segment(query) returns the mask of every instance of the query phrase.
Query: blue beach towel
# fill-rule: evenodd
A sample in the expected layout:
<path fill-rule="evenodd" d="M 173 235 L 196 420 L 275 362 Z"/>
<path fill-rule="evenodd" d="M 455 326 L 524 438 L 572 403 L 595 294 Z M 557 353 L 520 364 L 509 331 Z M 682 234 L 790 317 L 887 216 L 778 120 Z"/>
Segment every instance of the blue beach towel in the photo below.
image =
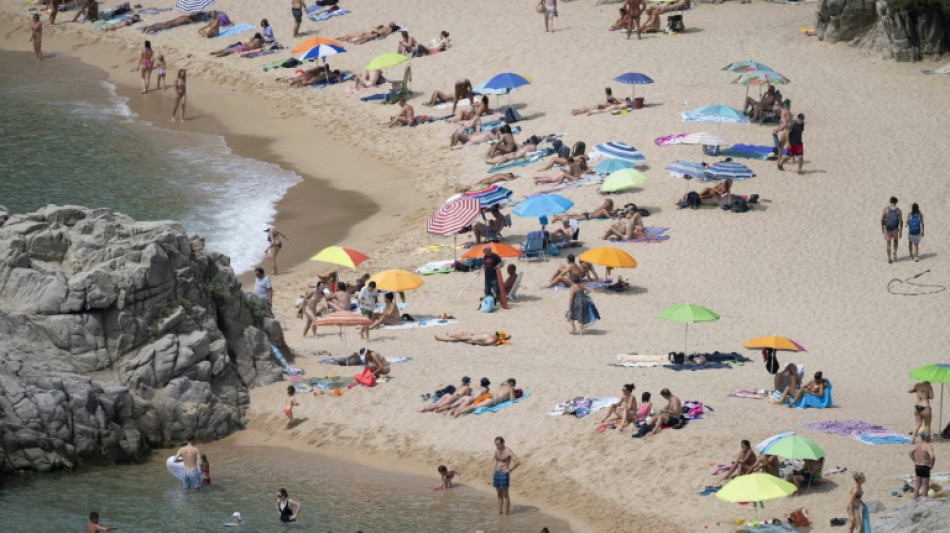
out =
<path fill-rule="evenodd" d="M 389 93 L 378 93 L 363 97 L 359 98 L 362 102 L 366 102 L 378 100 L 385 100 Z"/>
<path fill-rule="evenodd" d="M 352 72 L 343 72 L 342 75 L 342 80 L 333 79 L 329 83 L 325 82 L 317 84 L 312 85 L 309 87 L 323 89 L 330 85 L 333 85 L 353 79 L 356 75 Z"/>
<path fill-rule="evenodd" d="M 256 28 L 248 24 L 237 24 L 227 28 L 219 30 L 219 34 L 214 38 L 219 38 L 229 36 L 248 31 L 254 30 Z"/>
<path fill-rule="evenodd" d="M 868 434 L 855 435 L 856 439 L 866 444 L 873 445 L 898 444 L 910 444 L 912 440 L 908 437 L 900 434 L 875 434 L 872 433 Z"/>
<path fill-rule="evenodd" d="M 532 395 L 529 393 L 525 392 L 521 397 L 516 399 L 507 401 L 490 407 L 480 407 L 475 409 L 472 414 L 478 415 L 491 412 L 494 413 L 510 405 L 517 403 L 526 398 Z"/>
<path fill-rule="evenodd" d="M 491 167 L 486 171 L 489 173 L 493 173 L 512 168 L 525 166 L 540 161 L 544 158 L 553 153 L 553 150 L 549 148 L 542 148 L 542 149 L 529 153 L 526 157 Z"/>
<path fill-rule="evenodd" d="M 773 146 L 759 145 L 735 144 L 727 149 L 720 149 L 718 155 L 722 157 L 734 157 L 762 160 L 767 160 L 772 153 L 774 148 Z M 783 151 L 787 156 L 787 149 Z"/>

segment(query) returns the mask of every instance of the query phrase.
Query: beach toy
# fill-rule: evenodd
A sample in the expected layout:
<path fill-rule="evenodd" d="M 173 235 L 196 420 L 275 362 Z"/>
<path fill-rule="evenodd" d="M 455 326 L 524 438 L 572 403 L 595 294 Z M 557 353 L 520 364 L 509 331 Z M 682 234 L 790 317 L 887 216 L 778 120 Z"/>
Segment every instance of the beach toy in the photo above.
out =
<path fill-rule="evenodd" d="M 341 391 L 338 387 L 337 389 L 334 389 L 334 395 L 337 396 L 341 396 Z"/>
<path fill-rule="evenodd" d="M 736 518 L 735 521 L 736 525 L 741 525 L 743 521 L 743 519 L 741 518 Z"/>

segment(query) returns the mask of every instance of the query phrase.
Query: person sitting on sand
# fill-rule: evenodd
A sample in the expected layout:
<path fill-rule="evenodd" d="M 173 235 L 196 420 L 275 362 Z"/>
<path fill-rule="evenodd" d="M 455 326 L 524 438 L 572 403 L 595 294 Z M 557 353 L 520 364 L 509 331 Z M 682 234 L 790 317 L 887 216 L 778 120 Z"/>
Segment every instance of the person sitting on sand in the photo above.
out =
<path fill-rule="evenodd" d="M 806 393 L 816 395 L 814 396 L 822 397 L 827 384 L 820 370 L 814 374 L 814 379 L 801 386 L 797 392 L 788 387 L 783 392 L 781 397 L 777 403 L 784 404 L 791 396 L 792 400 L 787 407 L 792 407 L 799 402 Z"/>
<path fill-rule="evenodd" d="M 119 21 L 112 25 L 101 29 L 104 31 L 114 31 L 117 29 L 133 25 L 141 21 L 140 15 L 135 14 L 125 20 Z"/>
<path fill-rule="evenodd" d="M 519 149 L 511 153 L 498 156 L 486 161 L 486 163 L 492 166 L 500 165 L 508 162 L 517 160 L 525 157 L 530 153 L 535 151 L 538 149 L 538 145 L 541 141 L 537 136 L 531 135 Z"/>
<path fill-rule="evenodd" d="M 486 154 L 485 159 L 488 160 L 498 155 L 510 153 L 516 151 L 518 146 L 513 136 L 512 130 L 509 124 L 505 124 L 500 127 L 501 136 L 500 140 L 490 146 Z"/>
<path fill-rule="evenodd" d="M 367 89 L 375 87 L 383 83 L 386 81 L 382 74 L 382 69 L 366 70 L 362 75 L 354 77 L 354 90 Z"/>
<path fill-rule="evenodd" d="M 691 0 L 675 0 L 674 2 L 663 4 L 653 4 L 646 7 L 645 11 L 647 18 L 643 25 L 644 31 L 648 32 L 655 32 L 660 30 L 660 15 L 670 12 L 686 10 L 690 9 L 691 4 Z"/>
<path fill-rule="evenodd" d="M 435 340 L 442 342 L 463 342 L 467 344 L 479 346 L 496 346 L 505 343 L 513 337 L 502 331 L 497 331 L 493 333 L 477 334 L 466 332 L 462 332 L 444 335 L 438 335 L 434 336 Z"/>
<path fill-rule="evenodd" d="M 476 102 L 466 110 L 461 110 L 452 117 L 445 121 L 449 123 L 458 123 L 463 130 L 475 127 L 477 122 L 479 122 L 480 117 L 491 114 L 491 110 L 489 106 L 489 100 L 487 96 L 483 96 L 480 100 Z"/>
<path fill-rule="evenodd" d="M 776 102 L 776 89 L 774 85 L 769 83 L 766 91 L 762 96 L 760 100 L 756 100 L 750 96 L 747 96 L 743 107 L 743 113 L 751 118 L 752 122 L 756 122 L 761 113 L 772 110 Z"/>
<path fill-rule="evenodd" d="M 356 32 L 336 38 L 337 41 L 344 42 L 350 42 L 356 44 L 363 44 L 369 41 L 385 37 L 401 29 L 396 23 L 392 22 L 387 25 L 380 25 L 369 31 L 365 32 Z"/>
<path fill-rule="evenodd" d="M 786 481 L 793 483 L 796 488 L 796 493 L 816 480 L 820 478 L 822 474 L 822 470 L 825 457 L 817 460 L 803 459 L 803 468 L 800 470 L 794 470 L 786 476 Z"/>
<path fill-rule="evenodd" d="M 449 412 L 449 416 L 456 418 L 473 412 L 475 409 L 484 407 L 489 408 L 515 399 L 514 387 L 517 381 L 513 378 L 509 378 L 501 384 L 497 392 L 493 393 L 482 399 L 477 399 L 464 407 L 457 408 Z"/>
<path fill-rule="evenodd" d="M 634 422 L 637 418 L 637 402 L 633 393 L 635 386 L 632 382 L 622 386 L 622 397 L 616 402 L 610 405 L 608 411 L 598 425 L 604 424 L 611 416 L 615 416 L 613 421 L 621 420 L 620 430 L 624 429 L 629 424 Z"/>
<path fill-rule="evenodd" d="M 411 125 L 415 119 L 415 115 L 412 106 L 408 104 L 404 98 L 400 98 L 398 102 L 400 109 L 399 113 L 391 117 L 389 123 L 382 123 L 390 127 Z"/>
<path fill-rule="evenodd" d="M 209 13 L 210 17 L 207 24 L 198 30 L 199 34 L 207 38 L 213 38 L 219 36 L 220 26 L 220 22 L 217 11 L 212 11 Z"/>
<path fill-rule="evenodd" d="M 614 204 L 613 200 L 608 198 L 599 206 L 593 210 L 580 213 L 567 212 L 562 214 L 554 215 L 550 218 L 552 222 L 566 220 L 581 220 L 604 219 L 612 218 L 614 215 Z"/>
<path fill-rule="evenodd" d="M 489 130 L 475 132 L 477 133 L 467 134 L 463 131 L 457 130 L 451 134 L 450 141 L 450 148 L 457 149 L 485 142 L 499 140 L 501 136 L 499 129 L 496 125 Z"/>
<path fill-rule="evenodd" d="M 262 37 L 260 33 L 255 33 L 253 37 L 242 43 L 241 42 L 233 44 L 223 49 L 217 51 L 211 52 L 211 55 L 218 57 L 225 57 L 234 54 L 239 54 L 250 51 L 258 50 L 262 47 L 263 43 Z"/>
<path fill-rule="evenodd" d="M 573 274 L 579 277 L 582 275 L 582 268 L 576 263 L 576 259 L 573 254 L 569 254 L 566 258 L 566 264 L 559 266 L 552 275 L 548 283 L 542 286 L 543 289 L 548 289 L 562 283 L 567 287 L 572 287 L 571 275 Z"/>
<path fill-rule="evenodd" d="M 345 282 L 338 282 L 336 286 L 338 290 L 327 297 L 327 302 L 333 312 L 347 311 L 345 312 L 351 311 L 351 298 L 347 291 Z"/>
<path fill-rule="evenodd" d="M 141 31 L 147 33 L 153 33 L 184 25 L 201 21 L 207 15 L 202 12 L 200 12 L 187 15 L 183 15 L 162 23 L 155 23 L 141 28 Z"/>
<path fill-rule="evenodd" d="M 726 473 L 725 479 L 731 479 L 740 476 L 752 473 L 757 462 L 757 458 L 748 440 L 742 440 L 740 443 L 740 451 L 736 460 L 731 467 Z"/>
<path fill-rule="evenodd" d="M 752 469 L 753 472 L 760 472 L 772 475 L 779 478 L 779 471 L 780 467 L 778 455 L 761 454 L 756 461 Z"/>
<path fill-rule="evenodd" d="M 773 378 L 773 390 L 779 391 L 783 391 L 789 388 L 794 391 L 797 392 L 801 386 L 801 378 L 798 372 L 798 366 L 794 363 L 789 363 L 782 371 L 775 374 Z"/>
<path fill-rule="evenodd" d="M 449 94 L 438 90 L 433 91 L 428 101 L 422 105 L 433 106 L 442 103 L 453 102 L 452 114 L 455 114 L 459 101 L 466 99 L 473 102 L 473 88 L 469 79 L 459 79 L 455 84 L 453 93 Z"/>
<path fill-rule="evenodd" d="M 606 87 L 605 92 L 606 97 L 605 101 L 589 106 L 573 109 L 571 112 L 572 115 L 589 114 L 593 111 L 601 110 L 607 107 L 620 103 L 620 101 L 613 97 L 611 87 Z"/>
<path fill-rule="evenodd" d="M 433 50 L 443 51 L 448 50 L 451 46 L 451 41 L 449 37 L 449 32 L 444 30 L 440 32 L 439 36 L 432 41 L 430 48 Z"/>
<path fill-rule="evenodd" d="M 663 398 L 667 400 L 667 405 L 658 412 L 652 433 L 655 434 L 661 431 L 663 425 L 669 425 L 676 429 L 680 428 L 686 423 L 686 419 L 683 417 L 681 400 L 672 394 L 668 388 L 663 388 L 660 393 Z"/>
<path fill-rule="evenodd" d="M 82 15 L 84 22 L 97 21 L 99 17 L 99 4 L 97 0 L 87 0 L 77 12 L 73 20 L 75 23 Z"/>
<path fill-rule="evenodd" d="M 366 348 L 362 348 L 359 353 L 364 360 L 365 367 L 370 369 L 374 377 L 378 378 L 383 375 L 388 375 L 390 372 L 390 365 L 386 358 L 374 351 Z"/>
<path fill-rule="evenodd" d="M 472 392 L 471 385 L 471 379 L 467 376 L 462 377 L 460 385 L 451 394 L 443 394 L 436 402 L 429 406 L 417 411 L 421 413 L 437 411 L 447 407 L 460 398 L 464 396 L 470 396 Z"/>
<path fill-rule="evenodd" d="M 362 326 L 360 330 L 360 337 L 368 341 L 370 340 L 370 330 L 379 328 L 384 325 L 399 325 L 402 321 L 399 309 L 394 300 L 394 293 L 390 292 L 384 295 L 385 305 L 382 312 L 373 314 L 371 323 L 367 325 Z"/>
<path fill-rule="evenodd" d="M 413 36 L 412 38 L 407 30 L 404 29 L 400 31 L 401 39 L 397 46 L 397 53 L 409 56 L 413 56 L 418 45 L 417 41 Z"/>
<path fill-rule="evenodd" d="M 642 217 L 635 207 L 631 209 L 624 210 L 622 217 L 608 229 L 603 238 L 606 239 L 615 239 L 627 241 L 632 240 L 639 234 L 643 233 L 643 226 Z"/>
<path fill-rule="evenodd" d="M 506 294 L 510 294 L 511 291 L 517 279 L 518 275 L 516 265 L 512 264 L 508 264 L 506 268 L 507 276 L 505 279 L 503 284 Z"/>
<path fill-rule="evenodd" d="M 619 17 L 614 24 L 609 27 L 607 31 L 617 31 L 621 29 L 627 29 L 628 25 L 631 21 L 626 6 L 619 7 Z"/>
<path fill-rule="evenodd" d="M 502 213 L 498 204 L 496 204 L 490 207 L 489 214 L 493 217 L 487 223 L 483 222 L 479 222 L 473 225 L 473 231 L 476 244 L 481 244 L 483 239 L 490 240 L 490 238 L 499 234 L 506 223 L 506 219 Z"/>

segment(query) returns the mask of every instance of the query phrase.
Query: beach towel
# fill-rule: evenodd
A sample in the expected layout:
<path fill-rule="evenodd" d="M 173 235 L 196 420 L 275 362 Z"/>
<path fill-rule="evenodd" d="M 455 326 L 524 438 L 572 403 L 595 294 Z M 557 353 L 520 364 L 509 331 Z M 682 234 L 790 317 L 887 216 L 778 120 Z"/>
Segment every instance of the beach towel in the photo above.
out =
<path fill-rule="evenodd" d="M 282 68 L 283 63 L 287 61 L 286 59 L 281 59 L 272 62 L 261 65 L 262 70 L 265 72 L 274 69 Z"/>
<path fill-rule="evenodd" d="M 247 24 L 237 24 L 227 28 L 219 30 L 219 34 L 213 38 L 218 38 L 235 35 L 241 33 L 254 30 L 255 28 L 254 26 Z"/>
<path fill-rule="evenodd" d="M 407 322 L 397 325 L 393 325 L 381 326 L 380 329 L 391 330 L 401 330 L 416 329 L 448 325 L 456 323 L 458 320 L 450 319 L 444 319 L 433 317 L 416 317 L 415 321 Z"/>
<path fill-rule="evenodd" d="M 272 354 L 278 362 L 284 369 L 284 371 L 287 375 L 292 376 L 299 374 L 303 374 L 305 372 L 299 368 L 291 367 L 282 354 L 275 346 L 271 345 L 271 350 Z"/>
<path fill-rule="evenodd" d="M 686 137 L 688 135 L 685 133 L 678 134 L 674 134 L 660 137 L 654 139 L 654 143 L 658 146 L 662 147 L 665 146 L 669 146 L 679 144 L 682 138 Z"/>
<path fill-rule="evenodd" d="M 443 102 L 431 107 L 435 109 L 445 109 L 453 107 L 453 102 Z M 471 102 L 467 97 L 458 101 L 457 107 L 470 106 Z"/>
<path fill-rule="evenodd" d="M 664 363 L 668 361 L 668 355 L 651 355 L 629 354 L 620 354 L 616 356 L 618 363 L 636 362 L 641 363 Z"/>
<path fill-rule="evenodd" d="M 718 155 L 722 157 L 734 157 L 762 160 L 767 160 L 772 154 L 775 146 L 739 144 L 735 144 L 726 149 L 720 149 Z M 783 150 L 783 154 L 787 155 L 787 150 Z"/>
<path fill-rule="evenodd" d="M 430 275 L 440 273 L 449 273 L 455 271 L 454 266 L 455 261 L 451 260 L 446 260 L 444 261 L 435 261 L 427 263 L 417 268 L 415 272 L 424 275 Z"/>
<path fill-rule="evenodd" d="M 360 98 L 360 101 L 365 102 L 380 100 L 385 100 L 389 93 L 387 92 L 365 96 Z"/>
<path fill-rule="evenodd" d="M 450 114 L 444 116 L 436 117 L 428 115 L 416 115 L 411 125 L 414 126 L 426 124 L 434 122 L 441 121 L 445 120 L 454 116 Z"/>
<path fill-rule="evenodd" d="M 767 398 L 770 395 L 764 390 L 751 391 L 749 390 L 738 390 L 728 395 L 730 397 L 742 398 L 761 399 Z"/>
<path fill-rule="evenodd" d="M 801 409 L 810 408 L 808 407 L 821 409 L 826 408 L 832 405 L 832 400 L 831 395 L 832 385 L 830 381 L 826 379 L 823 395 L 820 397 L 806 392 L 799 401 L 792 406 Z"/>
<path fill-rule="evenodd" d="M 333 85 L 337 84 L 351 80 L 355 77 L 355 73 L 347 71 L 342 73 L 340 79 L 335 78 L 327 82 L 323 82 L 309 86 L 312 88 L 317 88 L 322 89 L 328 87 L 329 85 Z"/>
<path fill-rule="evenodd" d="M 669 364 L 662 365 L 666 368 L 676 371 L 682 371 L 687 370 L 691 371 L 711 369 L 716 369 L 733 368 L 733 366 L 740 365 L 746 362 L 751 362 L 751 360 L 734 351 L 733 353 L 722 353 L 702 354 L 706 359 L 706 363 L 692 364 L 686 363 L 681 365 Z"/>
<path fill-rule="evenodd" d="M 664 234 L 670 229 L 667 227 L 645 227 L 641 233 L 636 235 L 634 239 L 628 240 L 614 239 L 610 239 L 610 242 L 622 242 L 645 243 L 657 243 L 669 240 L 670 236 Z"/>
<path fill-rule="evenodd" d="M 103 29 L 111 27 L 118 23 L 118 22 L 123 21 L 130 17 L 126 15 L 120 15 L 112 19 L 96 23 L 93 27 L 95 29 Z"/>
<path fill-rule="evenodd" d="M 253 50 L 241 53 L 239 55 L 244 58 L 256 58 L 265 55 L 269 55 L 285 49 L 285 47 L 279 43 L 274 42 L 274 43 L 265 44 L 261 49 Z M 286 60 L 281 60 L 280 63 L 281 63 Z"/>
<path fill-rule="evenodd" d="M 390 365 L 410 362 L 414 358 L 406 356 L 401 357 L 383 356 Z M 335 358 L 329 358 L 317 361 L 318 364 L 327 364 L 338 365 L 346 359 L 346 357 L 339 357 Z M 365 356 L 360 353 L 361 364 L 365 363 Z M 356 366 L 355 364 L 350 366 Z"/>
<path fill-rule="evenodd" d="M 950 64 L 943 67 L 935 69 L 931 69 L 921 70 L 921 73 L 929 75 L 938 74 L 950 74 Z"/>
<path fill-rule="evenodd" d="M 910 444 L 911 440 L 908 436 L 894 432 L 886 431 L 878 433 L 878 432 L 854 435 L 854 438 L 866 444 L 873 445 L 898 444 Z"/>
<path fill-rule="evenodd" d="M 521 397 L 516 399 L 507 401 L 490 407 L 480 407 L 475 409 L 471 414 L 478 415 L 488 413 L 494 413 L 508 406 L 512 405 L 521 401 L 522 400 L 531 396 L 531 393 L 525 392 Z"/>
<path fill-rule="evenodd" d="M 315 22 L 324 21 L 334 17 L 344 15 L 350 13 L 350 10 L 341 7 L 337 9 L 332 8 L 322 11 L 308 14 L 308 19 Z"/>

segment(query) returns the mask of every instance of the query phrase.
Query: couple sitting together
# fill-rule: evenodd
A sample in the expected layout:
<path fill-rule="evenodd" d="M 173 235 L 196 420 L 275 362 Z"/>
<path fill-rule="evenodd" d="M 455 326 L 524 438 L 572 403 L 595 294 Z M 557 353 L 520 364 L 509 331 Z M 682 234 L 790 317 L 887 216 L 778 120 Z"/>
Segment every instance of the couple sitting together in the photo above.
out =
<path fill-rule="evenodd" d="M 421 412 L 436 412 L 456 418 L 464 414 L 468 414 L 481 407 L 490 407 L 519 398 L 522 394 L 521 389 L 515 389 L 516 382 L 515 378 L 509 378 L 502 383 L 498 391 L 493 393 L 490 389 L 490 380 L 486 377 L 481 378 L 479 389 L 472 389 L 470 377 L 464 376 L 458 388 L 450 385 L 437 392 L 438 400 L 433 404 L 418 411 Z"/>
<path fill-rule="evenodd" d="M 823 398 L 826 388 L 830 387 L 830 383 L 823 378 L 823 374 L 820 370 L 814 374 L 814 378 L 809 382 L 802 384 L 798 371 L 797 365 L 790 363 L 780 374 L 785 386 L 779 399 L 773 397 L 769 398 L 770 403 L 785 404 L 789 407 L 793 407 L 801 402 L 807 393 L 820 399 Z"/>
<path fill-rule="evenodd" d="M 633 393 L 635 386 L 632 382 L 622 387 L 622 397 L 616 402 L 610 405 L 607 413 L 599 423 L 597 431 L 602 431 L 609 427 L 611 428 L 616 427 L 621 430 L 625 429 L 629 425 L 637 422 L 646 420 L 650 415 L 652 411 L 651 394 L 645 391 L 641 396 L 641 402 L 639 406 Z"/>
<path fill-rule="evenodd" d="M 558 267 L 551 277 L 548 283 L 542 286 L 543 289 L 548 289 L 560 284 L 571 288 L 575 283 L 571 277 L 576 276 L 581 282 L 586 281 L 591 281 L 599 279 L 598 275 L 592 264 L 583 261 L 577 262 L 574 254 L 569 254 L 566 259 L 566 264 Z"/>
<path fill-rule="evenodd" d="M 702 205 L 721 205 L 724 203 L 732 204 L 733 196 L 731 189 L 733 182 L 732 178 L 727 179 L 710 187 L 707 187 L 699 191 L 690 191 L 683 196 L 677 204 L 678 208 L 684 208 L 697 209 Z"/>

